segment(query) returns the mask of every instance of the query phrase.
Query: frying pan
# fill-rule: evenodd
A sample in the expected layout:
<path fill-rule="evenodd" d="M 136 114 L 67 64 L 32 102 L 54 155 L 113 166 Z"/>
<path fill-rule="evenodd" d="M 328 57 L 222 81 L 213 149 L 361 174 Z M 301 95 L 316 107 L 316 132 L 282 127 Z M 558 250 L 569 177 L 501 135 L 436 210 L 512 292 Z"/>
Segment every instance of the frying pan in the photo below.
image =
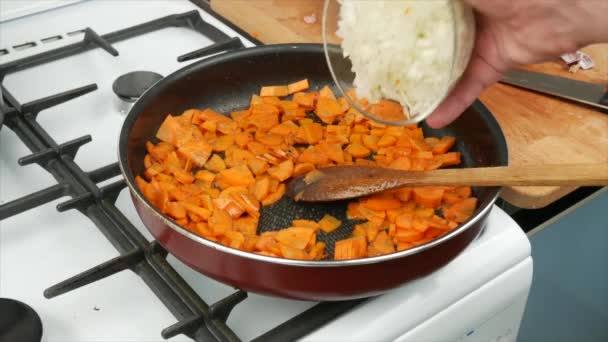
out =
<path fill-rule="evenodd" d="M 134 182 L 134 177 L 143 173 L 143 160 L 146 152 L 145 143 L 149 140 L 155 141 L 155 132 L 168 114 L 177 115 L 190 108 L 212 108 L 222 114 L 247 107 L 251 97 L 264 85 L 286 84 L 307 77 L 313 89 L 333 84 L 325 59 L 322 44 L 287 44 L 254 47 L 225 53 L 194 63 L 175 72 L 155 84 L 135 103 L 124 121 L 119 142 L 119 162 L 137 212 L 148 229 L 167 251 L 192 268 L 209 277 L 240 289 L 257 293 L 295 299 L 322 301 L 343 300 L 368 297 L 384 293 L 406 282 L 431 273 L 449 262 L 466 248 L 483 230 L 488 215 L 501 189 L 485 187 L 473 190 L 480 206 L 469 220 L 447 234 L 423 245 L 393 254 L 355 260 L 335 261 L 307 261 L 282 259 L 245 252 L 210 241 L 181 227 L 154 207 L 143 195 Z M 454 135 L 457 139 L 456 149 L 461 153 L 464 166 L 502 166 L 507 164 L 507 149 L 504 136 L 490 112 L 478 101 L 449 127 L 439 130 L 423 127 L 426 136 Z M 314 204 L 293 202 L 290 198 L 285 197 L 274 205 L 262 208 L 259 228 L 262 232 L 290 226 L 294 218 L 318 220 L 327 212 L 345 222 L 341 228 L 329 235 L 319 234 L 319 240 L 326 242 L 328 252 L 333 253 L 334 242 L 349 236 L 355 223 L 345 219 L 346 202 Z"/>

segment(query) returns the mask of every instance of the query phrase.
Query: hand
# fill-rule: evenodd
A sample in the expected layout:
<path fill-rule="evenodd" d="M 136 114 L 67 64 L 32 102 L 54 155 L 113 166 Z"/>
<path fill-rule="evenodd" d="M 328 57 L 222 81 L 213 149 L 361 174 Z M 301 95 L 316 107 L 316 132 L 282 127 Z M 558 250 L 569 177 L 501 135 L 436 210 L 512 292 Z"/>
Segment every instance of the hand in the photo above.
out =
<path fill-rule="evenodd" d="M 608 0 L 463 0 L 476 10 L 477 32 L 476 41 L 470 62 L 462 77 L 449 95 L 425 121 L 431 128 L 441 128 L 455 120 L 465 109 L 471 105 L 484 89 L 498 81 L 508 69 L 521 65 L 543 62 L 555 58 L 564 53 L 573 52 L 583 46 L 593 43 L 608 41 Z"/>

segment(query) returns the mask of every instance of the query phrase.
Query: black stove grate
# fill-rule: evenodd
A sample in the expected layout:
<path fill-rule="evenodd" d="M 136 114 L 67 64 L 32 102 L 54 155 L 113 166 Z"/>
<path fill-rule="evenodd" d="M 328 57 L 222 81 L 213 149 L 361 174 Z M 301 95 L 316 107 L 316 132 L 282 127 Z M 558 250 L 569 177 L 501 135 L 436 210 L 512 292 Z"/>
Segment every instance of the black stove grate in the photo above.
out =
<path fill-rule="evenodd" d="M 17 160 L 19 165 L 38 164 L 52 175 L 58 183 L 47 188 L 0 205 L 0 221 L 36 207 L 66 196 L 71 198 L 57 205 L 59 212 L 75 209 L 90 219 L 113 245 L 121 255 L 48 288 L 44 292 L 45 298 L 52 298 L 127 269 L 136 273 L 174 315 L 179 322 L 162 330 L 161 335 L 167 339 L 182 333 L 197 341 L 240 341 L 239 337 L 225 324 L 231 310 L 247 297 L 247 293 L 239 290 L 211 305 L 204 302 L 166 260 L 167 252 L 155 241 L 149 242 L 114 204 L 119 194 L 127 186 L 122 179 L 101 187 L 97 184 L 120 175 L 118 162 L 86 173 L 74 161 L 75 156 L 81 146 L 92 141 L 91 135 L 86 135 L 64 143 L 57 143 L 36 120 L 38 115 L 45 110 L 96 90 L 98 85 L 92 84 L 26 103 L 22 105 L 1 83 L 7 74 L 97 48 L 101 48 L 118 57 L 118 52 L 112 47 L 112 43 L 171 26 L 189 27 L 213 40 L 216 44 L 179 57 L 180 62 L 243 46 L 238 38 L 231 38 L 203 20 L 197 10 L 165 17 L 125 29 L 103 35 L 99 35 L 89 28 L 85 29 L 84 39 L 80 42 L 0 65 L 0 128 L 5 125 L 15 133 L 32 153 Z M 342 302 L 321 303 L 256 338 L 257 341 L 277 341 L 294 340 L 307 334 L 360 303 L 362 299 Z"/>

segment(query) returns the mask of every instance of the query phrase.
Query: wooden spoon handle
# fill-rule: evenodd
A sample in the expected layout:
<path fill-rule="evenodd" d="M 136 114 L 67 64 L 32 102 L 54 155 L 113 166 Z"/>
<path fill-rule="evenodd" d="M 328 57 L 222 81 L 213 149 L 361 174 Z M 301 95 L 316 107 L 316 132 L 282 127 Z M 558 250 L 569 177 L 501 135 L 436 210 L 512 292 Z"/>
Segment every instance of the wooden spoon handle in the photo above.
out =
<path fill-rule="evenodd" d="M 608 163 L 596 164 L 538 165 L 478 168 L 448 169 L 441 169 L 432 171 L 411 173 L 404 177 L 403 183 L 409 185 L 476 186 L 595 186 L 608 185 Z"/>

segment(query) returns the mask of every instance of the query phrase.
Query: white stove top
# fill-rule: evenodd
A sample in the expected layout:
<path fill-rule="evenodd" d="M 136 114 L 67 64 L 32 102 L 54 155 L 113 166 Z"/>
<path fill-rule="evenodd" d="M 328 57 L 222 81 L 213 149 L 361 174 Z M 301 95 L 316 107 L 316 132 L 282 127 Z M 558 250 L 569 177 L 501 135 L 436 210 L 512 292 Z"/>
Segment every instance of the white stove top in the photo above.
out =
<path fill-rule="evenodd" d="M 44 341 L 162 341 L 160 330 L 176 322 L 174 317 L 135 274 L 126 271 L 49 300 L 42 297 L 45 288 L 119 255 L 89 219 L 74 211 L 58 213 L 54 206 L 68 198 L 63 198 L 0 222 L 0 296 L 20 300 L 32 306 L 41 316 L 44 329 Z M 8 75 L 3 84 L 22 103 L 93 83 L 98 84 L 98 90 L 40 113 L 38 121 L 59 144 L 90 133 L 94 140 L 79 150 L 75 160 L 83 169 L 89 171 L 116 161 L 118 136 L 124 116 L 117 111 L 111 85 L 118 76 L 134 70 L 149 70 L 165 75 L 186 64 L 176 62 L 177 56 L 210 44 L 210 40 L 186 28 L 169 28 L 114 44 L 121 56 L 114 57 L 99 49 Z M 520 228 L 500 208 L 493 208 L 485 233 L 454 261 L 435 273 L 374 300 L 339 318 L 309 337 L 316 340 L 358 339 L 363 340 L 393 340 L 405 332 L 418 326 L 437 313 L 529 257 L 529 243 Z M 0 57 L 0 65 L 10 60 L 82 39 L 82 35 L 69 36 L 65 33 L 90 27 L 100 35 L 168 15 L 199 9 L 189 2 L 177 0 L 133 1 L 104 0 L 79 2 L 35 15 L 10 20 L 0 24 L 0 49 L 9 48 L 9 54 Z M 37 165 L 17 166 L 17 159 L 31 153 L 12 131 L 4 126 L 0 132 L 0 204 L 55 184 L 51 176 Z M 249 340 L 316 304 L 251 295 L 230 314 L 228 325 L 244 340 Z M 169 261 L 207 303 L 212 304 L 235 290 L 201 275 L 169 256 Z M 117 206 L 147 237 L 151 238 L 136 213 L 125 189 L 117 200 Z M 233 37 L 237 34 L 200 9 L 202 18 Z M 9 47 L 36 40 L 38 47 L 18 52 Z M 40 39 L 62 34 L 64 39 L 43 45 Z M 170 341 L 189 341 L 185 336 L 177 336 Z M 252 46 L 251 42 L 241 39 L 246 46 Z"/>

